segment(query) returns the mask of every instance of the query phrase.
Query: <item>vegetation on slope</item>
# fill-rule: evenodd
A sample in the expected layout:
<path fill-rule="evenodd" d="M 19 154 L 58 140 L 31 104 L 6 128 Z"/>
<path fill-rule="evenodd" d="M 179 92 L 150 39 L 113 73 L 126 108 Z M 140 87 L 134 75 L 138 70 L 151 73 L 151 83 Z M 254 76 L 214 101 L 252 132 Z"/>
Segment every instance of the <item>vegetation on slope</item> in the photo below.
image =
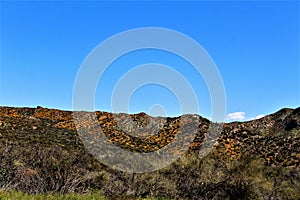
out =
<path fill-rule="evenodd" d="M 207 120 L 200 118 L 201 122 L 197 136 L 189 151 L 174 163 L 167 167 L 155 172 L 140 174 L 131 174 L 114 170 L 100 163 L 86 152 L 74 128 L 70 112 L 40 108 L 36 109 L 28 108 L 24 109 L 6 108 L 0 108 L 0 187 L 3 191 L 0 197 L 8 200 L 10 195 L 20 195 L 25 193 L 38 196 L 28 196 L 28 199 L 45 195 L 50 195 L 67 194 L 64 198 L 77 199 L 76 194 L 84 194 L 87 199 L 104 196 L 109 199 L 163 198 L 168 199 L 296 199 L 300 198 L 299 145 L 300 110 L 285 109 L 259 120 L 249 122 L 225 124 L 223 132 L 211 152 L 203 158 L 199 158 L 200 153 L 199 149 L 208 124 Z M 139 151 L 139 144 L 130 148 L 126 146 L 126 141 L 120 140 L 125 134 L 119 131 L 119 134 L 110 136 L 114 143 L 130 150 Z M 98 112 L 99 124 L 113 125 L 109 113 Z M 167 131 L 176 132 L 171 124 L 176 124 L 176 118 L 170 118 L 168 127 L 160 133 L 169 136 Z M 149 149 L 169 142 L 162 137 L 158 142 L 149 145 Z M 134 115 L 140 123 L 144 123 L 148 116 Z M 133 141 L 136 145 L 145 141 Z"/>

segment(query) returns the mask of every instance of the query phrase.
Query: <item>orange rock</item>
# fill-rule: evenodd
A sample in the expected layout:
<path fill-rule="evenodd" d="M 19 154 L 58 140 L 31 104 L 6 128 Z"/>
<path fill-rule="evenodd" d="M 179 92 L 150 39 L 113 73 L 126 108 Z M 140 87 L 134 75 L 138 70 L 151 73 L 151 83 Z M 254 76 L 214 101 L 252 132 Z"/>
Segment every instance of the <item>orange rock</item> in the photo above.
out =
<path fill-rule="evenodd" d="M 105 115 L 103 115 L 99 117 L 99 121 L 101 121 L 107 118 L 107 116 Z"/>

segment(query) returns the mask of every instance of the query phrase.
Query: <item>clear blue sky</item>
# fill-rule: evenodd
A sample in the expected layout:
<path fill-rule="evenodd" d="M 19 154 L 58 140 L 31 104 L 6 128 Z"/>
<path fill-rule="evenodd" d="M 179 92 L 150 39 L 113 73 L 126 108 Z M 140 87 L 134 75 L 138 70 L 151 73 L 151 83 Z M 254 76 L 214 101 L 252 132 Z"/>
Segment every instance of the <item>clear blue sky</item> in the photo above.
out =
<path fill-rule="evenodd" d="M 205 2 L 189 1 L 169 1 L 161 2 L 141 1 L 114 2 L 88 1 L 48 1 L 44 2 L 30 1 L 1 1 L 1 88 L 0 105 L 35 107 L 39 105 L 47 107 L 71 110 L 73 86 L 79 68 L 86 56 L 102 41 L 115 34 L 129 29 L 143 27 L 162 27 L 172 29 L 186 34 L 202 45 L 210 55 L 216 64 L 222 76 L 227 95 L 227 113 L 244 112 L 246 119 L 273 112 L 283 107 L 290 107 L 294 108 L 300 106 L 299 27 L 299 1 L 234 2 L 219 1 Z M 114 86 L 123 74 L 137 65 L 150 62 L 162 63 L 173 67 L 186 77 L 190 82 L 198 98 L 201 115 L 210 117 L 210 99 L 208 91 L 202 78 L 191 70 L 185 61 L 165 52 L 150 50 L 145 51 L 136 52 L 118 60 L 114 65 L 109 68 L 101 80 L 95 97 L 97 110 L 111 111 L 111 96 Z M 129 111 L 134 113 L 142 111 L 149 112 L 150 107 L 156 104 L 163 105 L 167 115 L 176 115 L 180 114 L 178 102 L 173 94 L 166 88 L 156 85 L 148 85 L 139 89 L 134 93 L 129 102 Z"/>

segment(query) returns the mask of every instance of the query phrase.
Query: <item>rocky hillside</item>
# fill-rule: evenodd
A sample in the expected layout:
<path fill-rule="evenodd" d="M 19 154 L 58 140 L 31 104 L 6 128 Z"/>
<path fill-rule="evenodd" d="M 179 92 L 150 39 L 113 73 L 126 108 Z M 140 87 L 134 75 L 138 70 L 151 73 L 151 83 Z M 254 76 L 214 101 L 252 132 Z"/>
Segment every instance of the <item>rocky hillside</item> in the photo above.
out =
<path fill-rule="evenodd" d="M 300 107 L 296 109 L 284 109 L 260 119 L 247 122 L 236 122 L 224 124 L 222 133 L 215 145 L 218 155 L 232 160 L 237 157 L 243 152 L 250 152 L 263 158 L 267 164 L 271 164 L 289 166 L 299 166 L 300 156 Z M 8 143 L 13 143 L 21 145 L 26 145 L 32 143 L 39 143 L 45 145 L 51 145 L 55 144 L 67 149 L 79 149 L 83 148 L 82 142 L 78 136 L 73 120 L 72 112 L 40 107 L 34 108 L 22 108 L 0 107 L 0 144 L 4 145 Z M 180 117 L 170 118 L 153 118 L 144 113 L 130 115 L 131 119 L 140 127 L 145 127 L 144 132 L 145 136 L 135 137 L 126 133 L 130 132 L 133 127 L 128 126 L 128 114 L 115 114 L 104 112 L 95 112 L 100 126 L 110 141 L 115 144 L 132 151 L 148 152 L 157 150 L 170 143 L 177 134 L 181 126 L 188 126 L 193 122 L 181 120 Z M 203 143 L 210 122 L 206 119 L 196 115 L 190 115 L 199 120 L 198 132 L 195 137 L 190 149 L 195 150 L 199 149 Z M 152 125 L 148 125 L 150 118 L 155 121 Z M 119 127 L 122 126 L 123 130 Z"/>
<path fill-rule="evenodd" d="M 158 188 L 143 192 L 127 184 L 141 177 L 131 177 L 129 181 L 117 172 L 113 172 L 95 161 L 91 161 L 92 157 L 86 152 L 76 130 L 72 112 L 40 107 L 34 108 L 22 108 L 0 107 L 0 157 L 1 161 L 0 168 L 0 188 L 12 185 L 17 189 L 31 193 L 38 193 L 50 191 L 59 192 L 77 192 L 77 187 L 87 191 L 86 184 L 90 188 L 100 188 L 103 193 L 111 198 L 119 198 L 118 194 L 133 197 L 162 197 L 181 199 L 193 199 L 198 195 L 202 194 L 203 198 L 210 198 L 209 191 L 215 191 L 217 187 L 224 188 L 225 182 L 203 182 L 191 191 L 192 186 L 181 186 L 189 182 L 176 180 L 170 181 L 174 190 Z M 219 139 L 210 141 L 214 148 L 208 156 L 219 163 L 227 163 L 242 162 L 246 155 L 261 161 L 263 166 L 275 169 L 289 169 L 288 175 L 280 176 L 280 180 L 284 180 L 283 176 L 295 177 L 299 176 L 300 152 L 300 107 L 296 109 L 282 109 L 275 113 L 257 120 L 245 122 L 237 122 L 221 124 L 223 129 Z M 197 115 L 189 115 L 185 118 L 176 117 L 172 118 L 152 117 L 144 113 L 130 115 L 122 113 L 118 114 L 103 112 L 95 112 L 98 123 L 110 142 L 130 151 L 141 152 L 149 152 L 156 151 L 169 144 L 180 132 L 183 126 L 185 131 L 193 127 L 195 119 L 200 122 L 197 128 L 197 133 L 189 150 L 184 156 L 196 155 L 201 148 L 205 139 L 209 138 L 207 132 L 210 125 L 210 121 Z M 69 190 L 63 190 L 67 182 L 61 182 L 60 187 L 35 190 L 32 184 L 38 170 L 44 170 L 44 166 L 55 166 L 53 162 L 73 166 L 77 166 L 76 170 L 84 168 L 89 175 L 82 175 L 87 183 L 82 186 L 83 178 Z M 279 199 L 283 193 L 275 180 L 265 187 L 266 192 L 262 193 L 268 197 L 273 196 Z M 64 152 L 71 153 L 78 156 L 68 164 L 58 160 L 63 158 Z M 45 177 L 45 185 L 59 182 L 60 178 L 55 178 L 50 173 L 49 178 Z M 140 135 L 129 134 L 137 127 L 143 130 Z M 104 167 L 110 178 L 103 177 Z M 117 181 L 122 181 L 123 186 L 115 185 Z M 43 160 L 51 158 L 52 160 L 45 164 Z M 295 191 L 299 190 L 299 182 L 297 182 Z M 180 173 L 171 167 L 172 173 Z M 160 184 L 153 177 L 154 184 Z M 15 184 L 22 178 L 23 183 Z M 227 192 L 221 191 L 222 195 L 226 196 Z M 128 119 L 132 119 L 133 123 L 128 123 Z M 234 185 L 228 188 L 235 188 L 238 186 Z M 46 180 L 53 180 L 49 184 Z M 85 112 L 78 113 L 84 116 Z M 277 187 L 275 192 L 271 189 Z M 196 184 L 200 184 L 198 178 Z M 276 193 L 277 189 L 282 193 Z M 184 172 L 184 176 L 189 175 Z M 104 178 L 99 181 L 99 177 Z"/>

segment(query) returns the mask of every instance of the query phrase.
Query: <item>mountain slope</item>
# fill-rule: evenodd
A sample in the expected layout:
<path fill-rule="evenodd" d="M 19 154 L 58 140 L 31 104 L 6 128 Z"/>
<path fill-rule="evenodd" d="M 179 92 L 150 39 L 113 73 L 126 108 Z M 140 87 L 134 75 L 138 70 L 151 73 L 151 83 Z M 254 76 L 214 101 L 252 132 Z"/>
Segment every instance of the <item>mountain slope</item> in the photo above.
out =
<path fill-rule="evenodd" d="M 140 152 L 153 152 L 171 143 L 181 132 L 181 126 L 187 130 L 193 130 L 196 121 L 200 123 L 197 127 L 197 133 L 188 151 L 178 160 L 169 166 L 158 171 L 144 174 L 131 174 L 117 171 L 100 163 L 87 152 L 76 130 L 72 112 L 40 107 L 34 108 L 22 108 L 0 107 L 0 188 L 15 189 L 30 193 L 42 193 L 51 192 L 66 193 L 75 192 L 82 193 L 94 190 L 98 190 L 110 199 L 145 197 L 160 197 L 176 199 L 297 199 L 300 195 L 300 175 L 299 171 L 300 157 L 300 108 L 294 109 L 282 109 L 275 113 L 254 121 L 219 124 L 223 128 L 220 137 L 211 139 L 208 130 L 211 124 L 209 120 L 197 115 L 170 118 L 152 117 L 144 113 L 130 115 L 122 113 L 118 114 L 97 111 L 95 114 L 97 121 L 109 142 L 129 151 Z M 200 156 L 202 147 L 206 139 L 213 147 L 206 157 Z M 83 117 L 82 126 L 89 126 L 89 121 Z M 140 135 L 134 135 L 137 128 L 142 131 Z M 88 112 L 76 112 L 80 115 L 87 116 Z"/>
<path fill-rule="evenodd" d="M 217 148 L 223 156 L 230 156 L 232 160 L 241 152 L 250 151 L 264 158 L 268 164 L 274 164 L 291 166 L 295 165 L 299 165 L 300 155 L 300 108 L 294 109 L 284 109 L 260 119 L 247 122 L 236 122 L 224 124 L 223 130 L 218 142 Z M 2 144 L 14 142 L 24 145 L 32 142 L 47 145 L 55 144 L 67 148 L 82 149 L 83 145 L 77 133 L 73 120 L 72 112 L 44 108 L 40 107 L 36 108 L 20 108 L 0 107 L 0 141 Z M 174 137 L 178 134 L 179 128 L 191 122 L 182 122 L 180 117 L 170 118 L 154 118 L 142 113 L 132 115 L 122 114 L 115 114 L 104 112 L 96 112 L 100 127 L 104 132 L 110 141 L 118 145 L 133 151 L 148 152 L 158 150 L 171 142 Z M 198 132 L 190 149 L 197 150 L 201 146 L 210 123 L 207 119 L 194 115 L 199 121 Z M 125 127 L 129 125 L 128 119 L 132 119 L 139 127 L 145 127 L 144 132 L 147 137 L 137 137 L 127 134 L 134 127 Z M 150 127 L 148 124 L 150 120 L 157 120 Z M 164 124 L 159 127 L 154 127 L 158 124 Z M 118 126 L 122 126 L 125 130 L 121 130 Z"/>

